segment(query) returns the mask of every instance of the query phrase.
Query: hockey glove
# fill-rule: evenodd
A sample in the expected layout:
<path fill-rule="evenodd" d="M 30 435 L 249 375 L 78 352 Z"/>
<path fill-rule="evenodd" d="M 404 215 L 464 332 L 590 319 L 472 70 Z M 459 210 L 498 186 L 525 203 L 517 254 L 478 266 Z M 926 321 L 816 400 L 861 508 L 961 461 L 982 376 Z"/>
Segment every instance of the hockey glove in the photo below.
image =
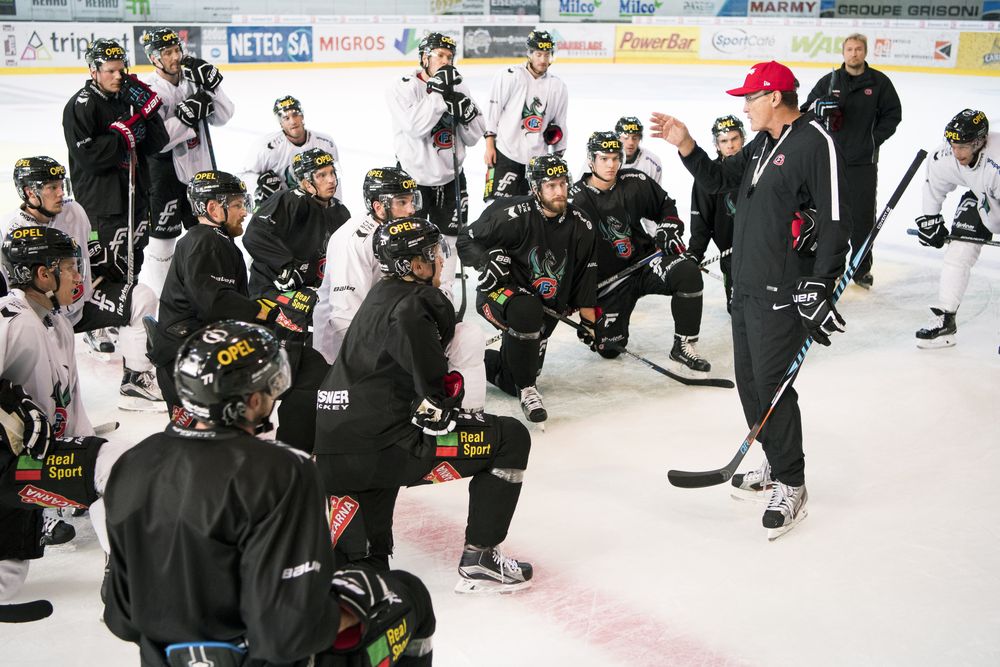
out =
<path fill-rule="evenodd" d="M 0 384 L 0 437 L 10 448 L 15 457 L 25 454 L 37 460 L 44 460 L 49 446 L 53 439 L 53 432 L 48 420 L 41 408 L 33 402 L 20 385 L 12 384 L 8 379 L 1 379 Z"/>
<path fill-rule="evenodd" d="M 947 232 L 943 217 L 939 215 L 926 215 L 917 217 L 915 221 L 918 229 L 918 240 L 921 245 L 939 248 L 943 248 L 947 236 Z"/>
<path fill-rule="evenodd" d="M 278 290 L 283 292 L 291 290 L 295 290 L 305 283 L 308 276 L 309 262 L 301 262 L 296 259 L 284 266 L 273 282 L 273 283 Z"/>
<path fill-rule="evenodd" d="M 275 300 L 265 298 L 261 298 L 256 300 L 261 309 L 258 318 L 275 329 L 275 333 L 283 332 L 302 333 L 303 328 L 287 315 Z"/>
<path fill-rule="evenodd" d="M 142 141 L 146 135 L 146 130 L 145 123 L 141 115 L 137 113 L 130 118 L 126 119 L 120 119 L 113 122 L 108 126 L 109 130 L 119 134 L 125 142 L 126 149 L 130 151 L 135 149 L 136 145 Z"/>
<path fill-rule="evenodd" d="M 816 236 L 815 209 L 805 209 L 795 213 L 791 223 L 792 246 L 801 256 L 810 257 L 814 256 L 818 243 Z"/>
<path fill-rule="evenodd" d="M 214 110 L 214 104 L 212 96 L 204 90 L 200 90 L 177 105 L 176 111 L 176 115 L 181 122 L 188 127 L 193 128 L 202 120 L 210 116 Z"/>
<path fill-rule="evenodd" d="M 655 232 L 654 241 L 656 246 L 666 254 L 672 254 L 679 255 L 683 254 L 686 250 L 683 240 L 684 225 L 682 221 L 675 217 L 669 217 L 658 223 Z"/>
<path fill-rule="evenodd" d="M 447 98 L 454 92 L 454 86 L 462 82 L 462 77 L 454 67 L 450 65 L 444 65 L 434 75 L 428 79 L 426 89 L 428 93 L 437 93 Z"/>
<path fill-rule="evenodd" d="M 827 118 L 839 113 L 839 99 L 831 95 L 819 97 L 815 100 L 813 110 L 815 115 L 819 118 Z"/>
<path fill-rule="evenodd" d="M 499 248 L 490 251 L 487 255 L 487 260 L 485 265 L 481 271 L 478 286 L 479 291 L 485 293 L 493 291 L 507 282 L 511 260 L 503 249 Z"/>
<path fill-rule="evenodd" d="M 122 92 L 124 96 L 134 107 L 138 107 L 140 113 L 143 119 L 146 119 L 156 112 L 162 104 L 162 100 L 152 89 L 133 74 L 128 74 L 123 79 Z"/>
<path fill-rule="evenodd" d="M 554 124 L 549 124 L 543 132 L 543 140 L 547 146 L 554 146 L 562 140 L 563 136 L 563 130 L 558 126 Z"/>
<path fill-rule="evenodd" d="M 599 352 L 604 350 L 604 337 L 606 333 L 606 328 L 607 320 L 600 308 L 594 308 L 598 319 L 594 322 L 587 319 L 581 314 L 580 320 L 581 328 L 577 330 L 577 337 L 594 352 Z"/>
<path fill-rule="evenodd" d="M 411 423 L 421 429 L 425 434 L 433 436 L 445 435 L 455 429 L 456 423 L 455 419 L 458 407 L 464 397 L 464 377 L 457 371 L 451 371 L 442 378 L 446 398 L 425 397 L 414 409 L 411 419 Z"/>
<path fill-rule="evenodd" d="M 798 312 L 814 341 L 825 346 L 830 346 L 830 335 L 837 332 L 844 332 L 843 327 L 846 323 L 829 299 L 829 286 L 827 282 L 819 279 L 811 278 L 805 278 L 800 280 L 793 294 L 792 299 L 797 306 Z"/>
<path fill-rule="evenodd" d="M 334 641 L 333 651 L 349 651 L 355 649 L 366 635 L 369 628 L 388 612 L 394 599 L 400 600 L 387 586 L 383 579 L 374 568 L 360 563 L 352 563 L 343 569 L 334 572 L 331 584 L 332 591 L 337 595 L 341 608 L 346 609 L 359 620 L 359 624 L 346 629 L 338 634 Z"/>
<path fill-rule="evenodd" d="M 461 93 L 455 93 L 454 96 L 446 101 L 448 112 L 463 125 L 468 125 L 479 115 L 480 111 L 473 101 L 465 95 Z"/>
<path fill-rule="evenodd" d="M 312 287 L 306 287 L 298 290 L 286 291 L 278 295 L 274 299 L 286 317 L 304 330 L 310 326 L 312 321 L 312 312 L 318 301 L 318 294 L 316 289 Z"/>
<path fill-rule="evenodd" d="M 189 80 L 200 86 L 205 88 L 210 91 L 214 91 L 222 81 L 223 77 L 217 67 L 201 59 L 188 56 L 181 61 L 182 71 L 184 78 Z"/>
<path fill-rule="evenodd" d="M 257 186 L 254 197 L 255 205 L 258 206 L 271 195 L 279 191 L 282 187 L 283 181 L 275 172 L 269 170 L 259 175 L 257 182 Z"/>

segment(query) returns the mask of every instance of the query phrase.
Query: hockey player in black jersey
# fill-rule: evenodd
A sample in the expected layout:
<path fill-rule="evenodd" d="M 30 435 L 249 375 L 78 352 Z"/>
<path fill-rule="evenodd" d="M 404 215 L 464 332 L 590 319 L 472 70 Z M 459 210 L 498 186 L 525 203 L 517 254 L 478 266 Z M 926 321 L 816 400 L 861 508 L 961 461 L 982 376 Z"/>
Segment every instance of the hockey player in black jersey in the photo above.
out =
<path fill-rule="evenodd" d="M 350 212 L 334 196 L 337 191 L 338 179 L 333 156 L 323 149 L 313 148 L 294 155 L 291 168 L 299 184 L 296 188 L 279 192 L 267 199 L 250 220 L 242 243 L 252 259 L 249 283 L 250 294 L 257 296 L 305 288 L 317 288 L 322 281 L 325 265 L 327 244 L 331 235 L 350 218 Z"/>
<path fill-rule="evenodd" d="M 317 397 L 316 460 L 331 498 L 331 533 L 337 552 L 348 561 L 364 560 L 385 568 L 392 550 L 392 514 L 399 487 L 470 478 L 469 510 L 457 592 L 468 593 L 513 591 L 531 585 L 532 565 L 504 556 L 498 546 L 505 538 L 516 507 L 531 444 L 527 430 L 517 419 L 459 410 L 464 392 L 462 375 L 450 368 L 444 349 L 453 337 L 456 323 L 453 306 L 439 288 L 446 247 L 436 226 L 423 218 L 405 217 L 382 224 L 374 244 L 384 278 L 371 289 L 351 324 L 341 350 Z"/>
<path fill-rule="evenodd" d="M 321 478 L 307 454 L 282 444 L 253 437 L 266 429 L 276 399 L 290 386 L 289 362 L 274 335 L 259 325 L 228 320 L 215 323 L 195 332 L 180 348 L 176 362 L 177 389 L 186 410 L 196 416 L 196 424 L 187 428 L 174 423 L 131 448 L 114 466 L 105 493 L 111 550 L 104 621 L 115 636 L 139 645 L 142 666 L 157 667 L 198 664 L 271 666 L 430 665 L 430 640 L 435 624 L 429 593 L 417 577 L 400 571 L 379 573 L 360 564 L 335 572 Z"/>
<path fill-rule="evenodd" d="M 597 227 L 597 249 L 598 279 L 603 280 L 616 274 L 659 249 L 663 253 L 604 296 L 598 297 L 596 319 L 588 324 L 600 332 L 602 340 L 622 347 L 627 344 L 630 317 L 638 299 L 647 294 L 670 295 L 674 329 L 674 340 L 670 355 L 683 372 L 704 375 L 712 366 L 698 354 L 696 347 L 701 323 L 703 283 L 698 266 L 686 253 L 682 241 L 684 224 L 678 217 L 674 200 L 654 181 L 643 173 L 633 170 L 622 170 L 623 148 L 621 140 L 613 132 L 594 132 L 586 144 L 590 171 L 570 189 L 570 199 Z M 593 349 L 606 358 L 616 358 L 620 351 L 592 344 Z M 655 238 L 650 237 L 640 222 L 644 217 L 656 222 Z"/>
<path fill-rule="evenodd" d="M 735 189 L 717 193 L 707 192 L 695 182 L 692 188 L 691 204 L 689 252 L 696 262 L 703 261 L 710 241 L 714 241 L 718 251 L 723 252 L 732 248 L 736 193 Z M 745 141 L 745 132 L 743 122 L 733 115 L 718 117 L 712 125 L 712 133 L 717 155 L 716 162 L 720 162 L 740 152 Z M 732 293 L 731 254 L 720 259 L 720 267 L 723 277 L 727 308 L 731 312 Z"/>
<path fill-rule="evenodd" d="M 565 161 L 554 154 L 531 159 L 526 171 L 532 195 L 501 199 L 492 204 L 459 238 L 458 247 L 464 264 L 476 267 L 481 273 L 478 289 L 477 309 L 493 326 L 504 332 L 500 351 L 487 350 L 485 357 L 487 380 L 511 395 L 520 397 L 522 409 L 529 422 L 545 422 L 548 416 L 535 382 L 542 368 L 545 345 L 559 320 L 543 313 L 543 306 L 563 314 L 579 308 L 582 323 L 595 322 L 597 265 L 594 229 L 589 218 L 567 201 L 570 173 Z M 600 341 L 602 330 L 597 328 L 594 332 Z"/>

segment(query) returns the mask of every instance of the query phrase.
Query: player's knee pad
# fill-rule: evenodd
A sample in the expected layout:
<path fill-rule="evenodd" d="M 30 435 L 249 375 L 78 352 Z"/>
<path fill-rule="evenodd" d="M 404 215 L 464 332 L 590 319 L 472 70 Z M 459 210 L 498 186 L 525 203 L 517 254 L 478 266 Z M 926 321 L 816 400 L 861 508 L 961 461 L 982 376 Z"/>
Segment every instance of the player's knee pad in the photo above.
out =
<path fill-rule="evenodd" d="M 142 283 L 136 283 L 133 288 L 131 296 L 131 310 L 129 318 L 129 325 L 144 328 L 143 319 L 147 315 L 155 317 L 158 306 L 158 298 L 155 292 L 148 286 Z"/>
<path fill-rule="evenodd" d="M 508 303 L 504 314 L 508 325 L 508 333 L 515 338 L 526 340 L 535 340 L 540 339 L 543 319 L 542 301 L 533 295 L 515 294 Z"/>
<path fill-rule="evenodd" d="M 946 267 L 950 267 L 954 269 L 968 270 L 975 264 L 978 259 L 982 249 L 982 245 L 968 242 L 955 241 L 950 243 L 945 251 L 944 258 L 944 263 Z"/>
<path fill-rule="evenodd" d="M 522 475 L 527 466 L 531 445 L 531 440 L 529 432 L 522 422 L 511 417 L 496 417 L 501 439 L 501 445 L 493 462 L 492 473 L 501 478 L 504 473 L 498 474 L 493 472 L 493 470 L 516 470 L 521 471 Z"/>
<path fill-rule="evenodd" d="M 667 272 L 667 283 L 672 290 L 674 297 L 687 298 L 696 298 L 702 296 L 704 284 L 702 274 L 696 262 L 687 258 L 683 258 L 668 267 Z"/>

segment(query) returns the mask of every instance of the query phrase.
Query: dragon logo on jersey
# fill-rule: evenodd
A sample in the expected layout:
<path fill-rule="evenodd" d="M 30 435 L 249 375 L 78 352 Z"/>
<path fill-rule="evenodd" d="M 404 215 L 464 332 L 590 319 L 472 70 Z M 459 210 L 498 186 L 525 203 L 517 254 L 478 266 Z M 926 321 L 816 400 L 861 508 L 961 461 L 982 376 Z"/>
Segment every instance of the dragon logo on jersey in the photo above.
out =
<path fill-rule="evenodd" d="M 725 206 L 727 211 L 730 216 L 734 216 L 736 211 L 735 201 L 733 201 L 732 192 L 725 194 L 724 200 Z"/>
<path fill-rule="evenodd" d="M 71 401 L 71 393 L 69 389 L 62 389 L 62 380 L 58 380 L 55 384 L 51 396 L 55 405 L 55 416 L 53 428 L 55 437 L 61 437 L 65 434 L 68 423 L 68 412 L 67 408 Z"/>
<path fill-rule="evenodd" d="M 539 259 L 539 249 L 536 245 L 529 253 L 529 259 L 532 270 L 532 286 L 543 299 L 552 299 L 556 296 L 559 284 L 564 274 L 568 258 L 564 257 L 561 263 L 557 264 L 557 260 L 550 249 L 545 249 L 543 258 Z"/>
<path fill-rule="evenodd" d="M 522 126 L 527 133 L 537 133 L 541 131 L 543 123 L 544 105 L 536 95 L 531 102 L 525 105 L 522 111 Z"/>
<path fill-rule="evenodd" d="M 438 151 L 451 149 L 453 144 L 452 121 L 452 114 L 444 113 L 432 130 L 432 142 L 434 146 Z"/>
<path fill-rule="evenodd" d="M 609 216 L 600 222 L 599 227 L 600 232 L 603 238 L 611 244 L 617 256 L 624 259 L 631 257 L 633 252 L 633 246 L 629 232 L 629 228 L 627 224 L 612 216 Z"/>

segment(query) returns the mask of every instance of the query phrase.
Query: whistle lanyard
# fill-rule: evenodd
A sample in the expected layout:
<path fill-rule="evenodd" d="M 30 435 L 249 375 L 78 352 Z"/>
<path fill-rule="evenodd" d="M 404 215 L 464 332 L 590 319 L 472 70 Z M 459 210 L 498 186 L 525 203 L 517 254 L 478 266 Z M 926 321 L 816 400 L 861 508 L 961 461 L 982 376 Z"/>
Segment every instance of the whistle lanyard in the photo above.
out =
<path fill-rule="evenodd" d="M 768 155 L 766 159 L 762 160 L 759 159 L 757 164 L 754 169 L 752 180 L 751 184 L 747 192 L 747 198 L 751 197 L 761 176 L 767 167 L 771 162 L 772 158 L 779 147 L 791 131 L 792 127 L 788 125 Z M 763 158 L 763 150 L 761 156 Z"/>

